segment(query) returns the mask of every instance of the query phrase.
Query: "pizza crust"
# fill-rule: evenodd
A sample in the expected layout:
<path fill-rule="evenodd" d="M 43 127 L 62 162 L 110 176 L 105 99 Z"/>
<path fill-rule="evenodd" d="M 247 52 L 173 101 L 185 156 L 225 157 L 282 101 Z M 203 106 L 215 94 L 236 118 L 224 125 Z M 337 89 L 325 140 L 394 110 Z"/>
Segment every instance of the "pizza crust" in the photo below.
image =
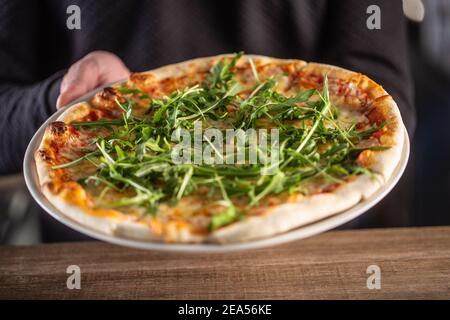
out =
<path fill-rule="evenodd" d="M 280 205 L 261 216 L 248 218 L 243 221 L 224 227 L 213 232 L 211 236 L 208 240 L 212 242 L 224 243 L 241 242 L 262 238 L 281 233 L 320 220 L 348 209 L 371 196 L 383 183 L 384 179 L 380 176 L 376 178 L 364 175 L 358 177 L 356 180 L 341 186 L 332 193 L 325 193 L 304 197 L 300 202 Z"/>
<path fill-rule="evenodd" d="M 79 120 L 79 119 L 84 117 L 84 116 L 88 115 L 92 108 L 88 103 L 84 102 L 80 102 L 66 109 L 56 120 L 57 121 L 62 121 L 66 123 L 68 123 Z"/>
<path fill-rule="evenodd" d="M 49 201 L 53 206 L 73 220 L 77 222 L 82 225 L 87 226 L 92 229 L 99 231 L 106 234 L 111 234 L 120 222 L 117 218 L 107 217 L 101 217 L 93 215 L 87 213 L 81 208 L 77 206 L 71 204 L 66 201 L 56 194 L 55 194 L 49 189 L 47 185 L 43 185 L 42 191 Z"/>
<path fill-rule="evenodd" d="M 375 160 L 371 168 L 379 173 L 375 179 L 363 174 L 350 182 L 342 185 L 332 192 L 301 197 L 300 202 L 283 204 L 272 208 L 260 216 L 253 216 L 246 219 L 221 228 L 208 235 L 201 235 L 193 233 L 189 228 L 175 229 L 162 235 L 155 233 L 144 223 L 127 219 L 123 215 L 116 217 L 103 217 L 90 215 L 80 208 L 65 201 L 59 196 L 52 193 L 47 184 L 52 180 L 49 176 L 49 166 L 37 154 L 35 157 L 37 169 L 42 190 L 49 201 L 59 210 L 77 222 L 107 234 L 123 237 L 150 241 L 197 242 L 227 243 L 247 241 L 272 236 L 325 218 L 348 209 L 370 196 L 376 191 L 388 180 L 399 161 L 404 140 L 403 125 L 399 110 L 393 99 L 385 92 L 383 88 L 364 75 L 333 66 L 314 63 L 307 63 L 301 60 L 284 60 L 255 55 L 247 55 L 243 57 L 266 62 L 295 63 L 301 68 L 302 74 L 316 73 L 330 78 L 334 77 L 348 81 L 353 87 L 367 91 L 373 101 L 371 107 L 377 109 L 391 120 L 388 126 L 391 148 L 382 152 L 377 152 Z M 196 71 L 208 71 L 215 62 L 224 57 L 232 57 L 228 54 L 212 57 L 195 59 L 163 67 L 142 73 L 146 81 L 155 82 L 171 77 L 178 77 Z M 59 121 L 69 122 L 81 117 L 89 112 L 90 106 L 86 103 L 80 103 L 68 108 L 58 117 Z M 237 65 L 247 63 L 242 58 Z"/>
<path fill-rule="evenodd" d="M 375 158 L 373 163 L 370 167 L 373 171 L 381 173 L 386 181 L 392 176 L 393 172 L 400 160 L 401 156 L 402 148 L 404 144 L 405 135 L 403 129 L 404 127 L 398 107 L 392 97 L 388 95 L 375 100 L 372 107 L 381 109 L 387 116 L 389 120 L 386 126 L 389 130 L 387 135 L 380 138 L 385 140 L 392 147 L 384 151 L 375 153 Z"/>
<path fill-rule="evenodd" d="M 157 81 L 172 77 L 178 77 L 195 72 L 208 72 L 214 64 L 224 58 L 230 58 L 234 57 L 234 54 L 224 54 L 216 56 L 197 58 L 174 64 L 168 65 L 158 68 L 140 73 L 139 74 L 150 76 L 150 81 L 156 80 Z M 236 64 L 237 67 L 242 66 L 250 59 L 256 60 L 264 64 L 267 63 L 276 63 L 285 64 L 296 63 L 303 67 L 307 65 L 307 62 L 297 59 L 279 59 L 260 55 L 246 54 Z"/>
<path fill-rule="evenodd" d="M 386 182 L 391 176 L 400 159 L 405 137 L 403 130 L 404 126 L 399 109 L 393 98 L 385 91 L 383 87 L 363 74 L 355 72 L 342 68 L 326 64 L 310 63 L 302 69 L 302 74 L 308 76 L 312 74 L 324 77 L 327 76 L 329 80 L 335 78 L 348 81 L 350 87 L 356 90 L 363 91 L 371 103 L 366 107 L 368 112 L 378 112 L 380 116 L 384 117 L 388 119 L 386 124 L 387 132 L 382 138 L 384 143 L 392 147 L 388 149 L 374 154 L 374 158 L 369 168 L 382 175 Z M 354 103 L 360 108 L 360 100 Z M 346 103 L 351 105 L 351 101 Z"/>

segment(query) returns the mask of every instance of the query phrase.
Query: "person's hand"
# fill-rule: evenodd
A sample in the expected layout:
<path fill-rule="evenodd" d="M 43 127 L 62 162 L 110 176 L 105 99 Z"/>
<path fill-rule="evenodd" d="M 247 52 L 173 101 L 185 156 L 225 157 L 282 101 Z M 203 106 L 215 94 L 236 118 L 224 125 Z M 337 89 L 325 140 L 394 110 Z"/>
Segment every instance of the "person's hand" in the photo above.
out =
<path fill-rule="evenodd" d="M 58 109 L 64 106 L 70 102 L 80 97 L 90 91 L 100 86 L 116 81 L 120 80 L 129 76 L 130 72 L 119 57 L 109 52 L 103 51 L 95 51 L 90 53 L 72 65 L 62 80 L 60 88 L 60 93 L 56 105 Z"/>

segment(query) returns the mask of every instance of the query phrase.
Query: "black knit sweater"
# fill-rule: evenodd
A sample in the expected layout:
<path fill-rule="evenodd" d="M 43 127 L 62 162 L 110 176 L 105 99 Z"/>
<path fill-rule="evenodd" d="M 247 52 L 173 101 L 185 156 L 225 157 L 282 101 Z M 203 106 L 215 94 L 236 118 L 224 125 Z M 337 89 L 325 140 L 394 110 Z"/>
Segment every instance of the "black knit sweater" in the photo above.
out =
<path fill-rule="evenodd" d="M 402 13 L 401 0 L 284 0 L 232 0 L 222 1 L 200 0 L 155 0 L 143 1 L 121 0 L 43 0 L 39 1 L 17 0 L 0 0 L 0 175 L 20 171 L 25 149 L 34 132 L 55 110 L 55 103 L 64 71 L 74 62 L 93 50 L 106 50 L 116 53 L 132 71 L 141 71 L 195 57 L 240 51 L 284 58 L 296 58 L 333 64 L 363 72 L 382 84 L 394 97 L 398 103 L 409 130 L 413 130 L 415 121 L 412 100 L 412 90 L 408 66 L 406 24 Z M 367 6 L 377 4 L 381 9 L 381 30 L 370 30 L 366 28 Z M 66 26 L 67 6 L 77 4 L 81 10 L 81 30 L 69 30 Z"/>

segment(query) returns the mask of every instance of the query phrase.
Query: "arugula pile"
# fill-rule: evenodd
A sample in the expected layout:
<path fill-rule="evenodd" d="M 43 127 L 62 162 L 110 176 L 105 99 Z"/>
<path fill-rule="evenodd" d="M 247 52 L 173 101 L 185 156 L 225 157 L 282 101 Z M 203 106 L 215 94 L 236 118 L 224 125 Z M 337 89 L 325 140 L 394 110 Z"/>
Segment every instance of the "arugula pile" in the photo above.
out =
<path fill-rule="evenodd" d="M 325 183 L 340 183 L 347 176 L 370 172 L 364 167 L 356 165 L 355 160 L 362 151 L 371 148 L 357 148 L 358 143 L 380 129 L 378 125 L 364 131 L 358 131 L 355 124 L 343 128 L 338 123 L 339 111 L 331 104 L 326 77 L 321 93 L 314 89 L 300 92 L 294 96 L 288 97 L 276 91 L 277 80 L 273 78 L 261 81 L 252 61 L 250 60 L 256 85 L 251 88 L 245 88 L 235 80 L 233 70 L 242 53 L 238 53 L 231 59 L 225 59 L 217 63 L 203 83 L 182 90 L 178 90 L 161 99 L 153 99 L 139 89 L 123 87 L 118 89 L 126 98 L 125 103 L 116 102 L 123 111 L 123 117 L 118 119 L 71 123 L 76 127 L 86 129 L 102 127 L 109 129 L 110 134 L 94 139 L 96 149 L 73 161 L 52 167 L 58 169 L 75 166 L 84 161 L 89 161 L 97 168 L 96 173 L 80 181 L 85 184 L 92 183 L 103 188 L 97 200 L 100 206 L 123 207 L 134 205 L 145 207 L 150 214 L 155 214 L 160 203 L 176 204 L 183 196 L 194 194 L 201 188 L 209 190 L 207 197 L 225 207 L 224 211 L 213 215 L 209 227 L 212 231 L 245 216 L 247 210 L 259 204 L 270 195 L 299 192 L 307 193 L 304 182 L 313 179 L 321 179 Z M 261 120 L 279 129 L 280 142 L 279 149 L 279 161 L 273 175 L 262 175 L 267 165 L 261 164 L 218 165 L 174 164 L 171 158 L 173 144 L 170 139 L 173 132 L 181 128 L 192 131 L 196 119 L 208 124 L 218 121 L 226 123 L 229 128 L 242 129 L 257 128 Z M 148 101 L 148 110 L 144 116 L 138 117 L 133 114 L 134 103 L 131 94 Z M 125 192 L 119 201 L 102 201 L 103 196 L 111 190 Z M 236 199 L 244 199 L 248 205 L 243 209 L 237 209 Z M 231 106 L 235 112 L 229 112 Z"/>

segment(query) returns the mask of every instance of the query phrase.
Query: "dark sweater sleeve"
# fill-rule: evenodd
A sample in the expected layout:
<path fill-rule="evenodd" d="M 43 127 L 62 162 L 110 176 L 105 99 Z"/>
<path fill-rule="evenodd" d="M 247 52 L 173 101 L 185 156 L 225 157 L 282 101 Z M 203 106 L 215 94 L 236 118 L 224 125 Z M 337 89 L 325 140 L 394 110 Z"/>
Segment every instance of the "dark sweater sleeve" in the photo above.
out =
<path fill-rule="evenodd" d="M 57 66 L 48 69 L 45 58 L 54 50 L 45 45 L 43 35 L 47 36 L 42 24 L 50 19 L 45 19 L 44 3 L 20 0 L 14 1 L 0 0 L 0 61 L 0 175 L 16 173 L 21 171 L 24 153 L 27 146 L 33 135 L 39 127 L 56 109 L 55 105 L 59 90 L 59 85 L 63 75 L 63 71 L 57 72 Z"/>
<path fill-rule="evenodd" d="M 56 100 L 59 93 L 59 86 L 64 72 L 58 72 L 42 81 L 29 85 L 17 85 L 0 82 L 0 104 L 1 108 L 0 117 L 0 175 L 15 173 L 21 171 L 24 153 L 29 141 L 39 127 L 50 115 L 56 111 Z"/>
<path fill-rule="evenodd" d="M 379 83 L 391 94 L 398 105 L 411 138 L 415 127 L 415 113 L 413 99 L 413 85 L 409 67 L 408 50 L 407 21 L 403 14 L 401 1 L 383 0 L 348 0 L 344 1 L 330 1 L 328 7 L 328 18 L 322 35 L 322 45 L 319 55 L 322 61 L 337 65 L 364 73 Z M 366 21 L 370 15 L 366 12 L 369 5 L 376 5 L 380 8 L 381 28 L 372 30 L 367 28 Z"/>

